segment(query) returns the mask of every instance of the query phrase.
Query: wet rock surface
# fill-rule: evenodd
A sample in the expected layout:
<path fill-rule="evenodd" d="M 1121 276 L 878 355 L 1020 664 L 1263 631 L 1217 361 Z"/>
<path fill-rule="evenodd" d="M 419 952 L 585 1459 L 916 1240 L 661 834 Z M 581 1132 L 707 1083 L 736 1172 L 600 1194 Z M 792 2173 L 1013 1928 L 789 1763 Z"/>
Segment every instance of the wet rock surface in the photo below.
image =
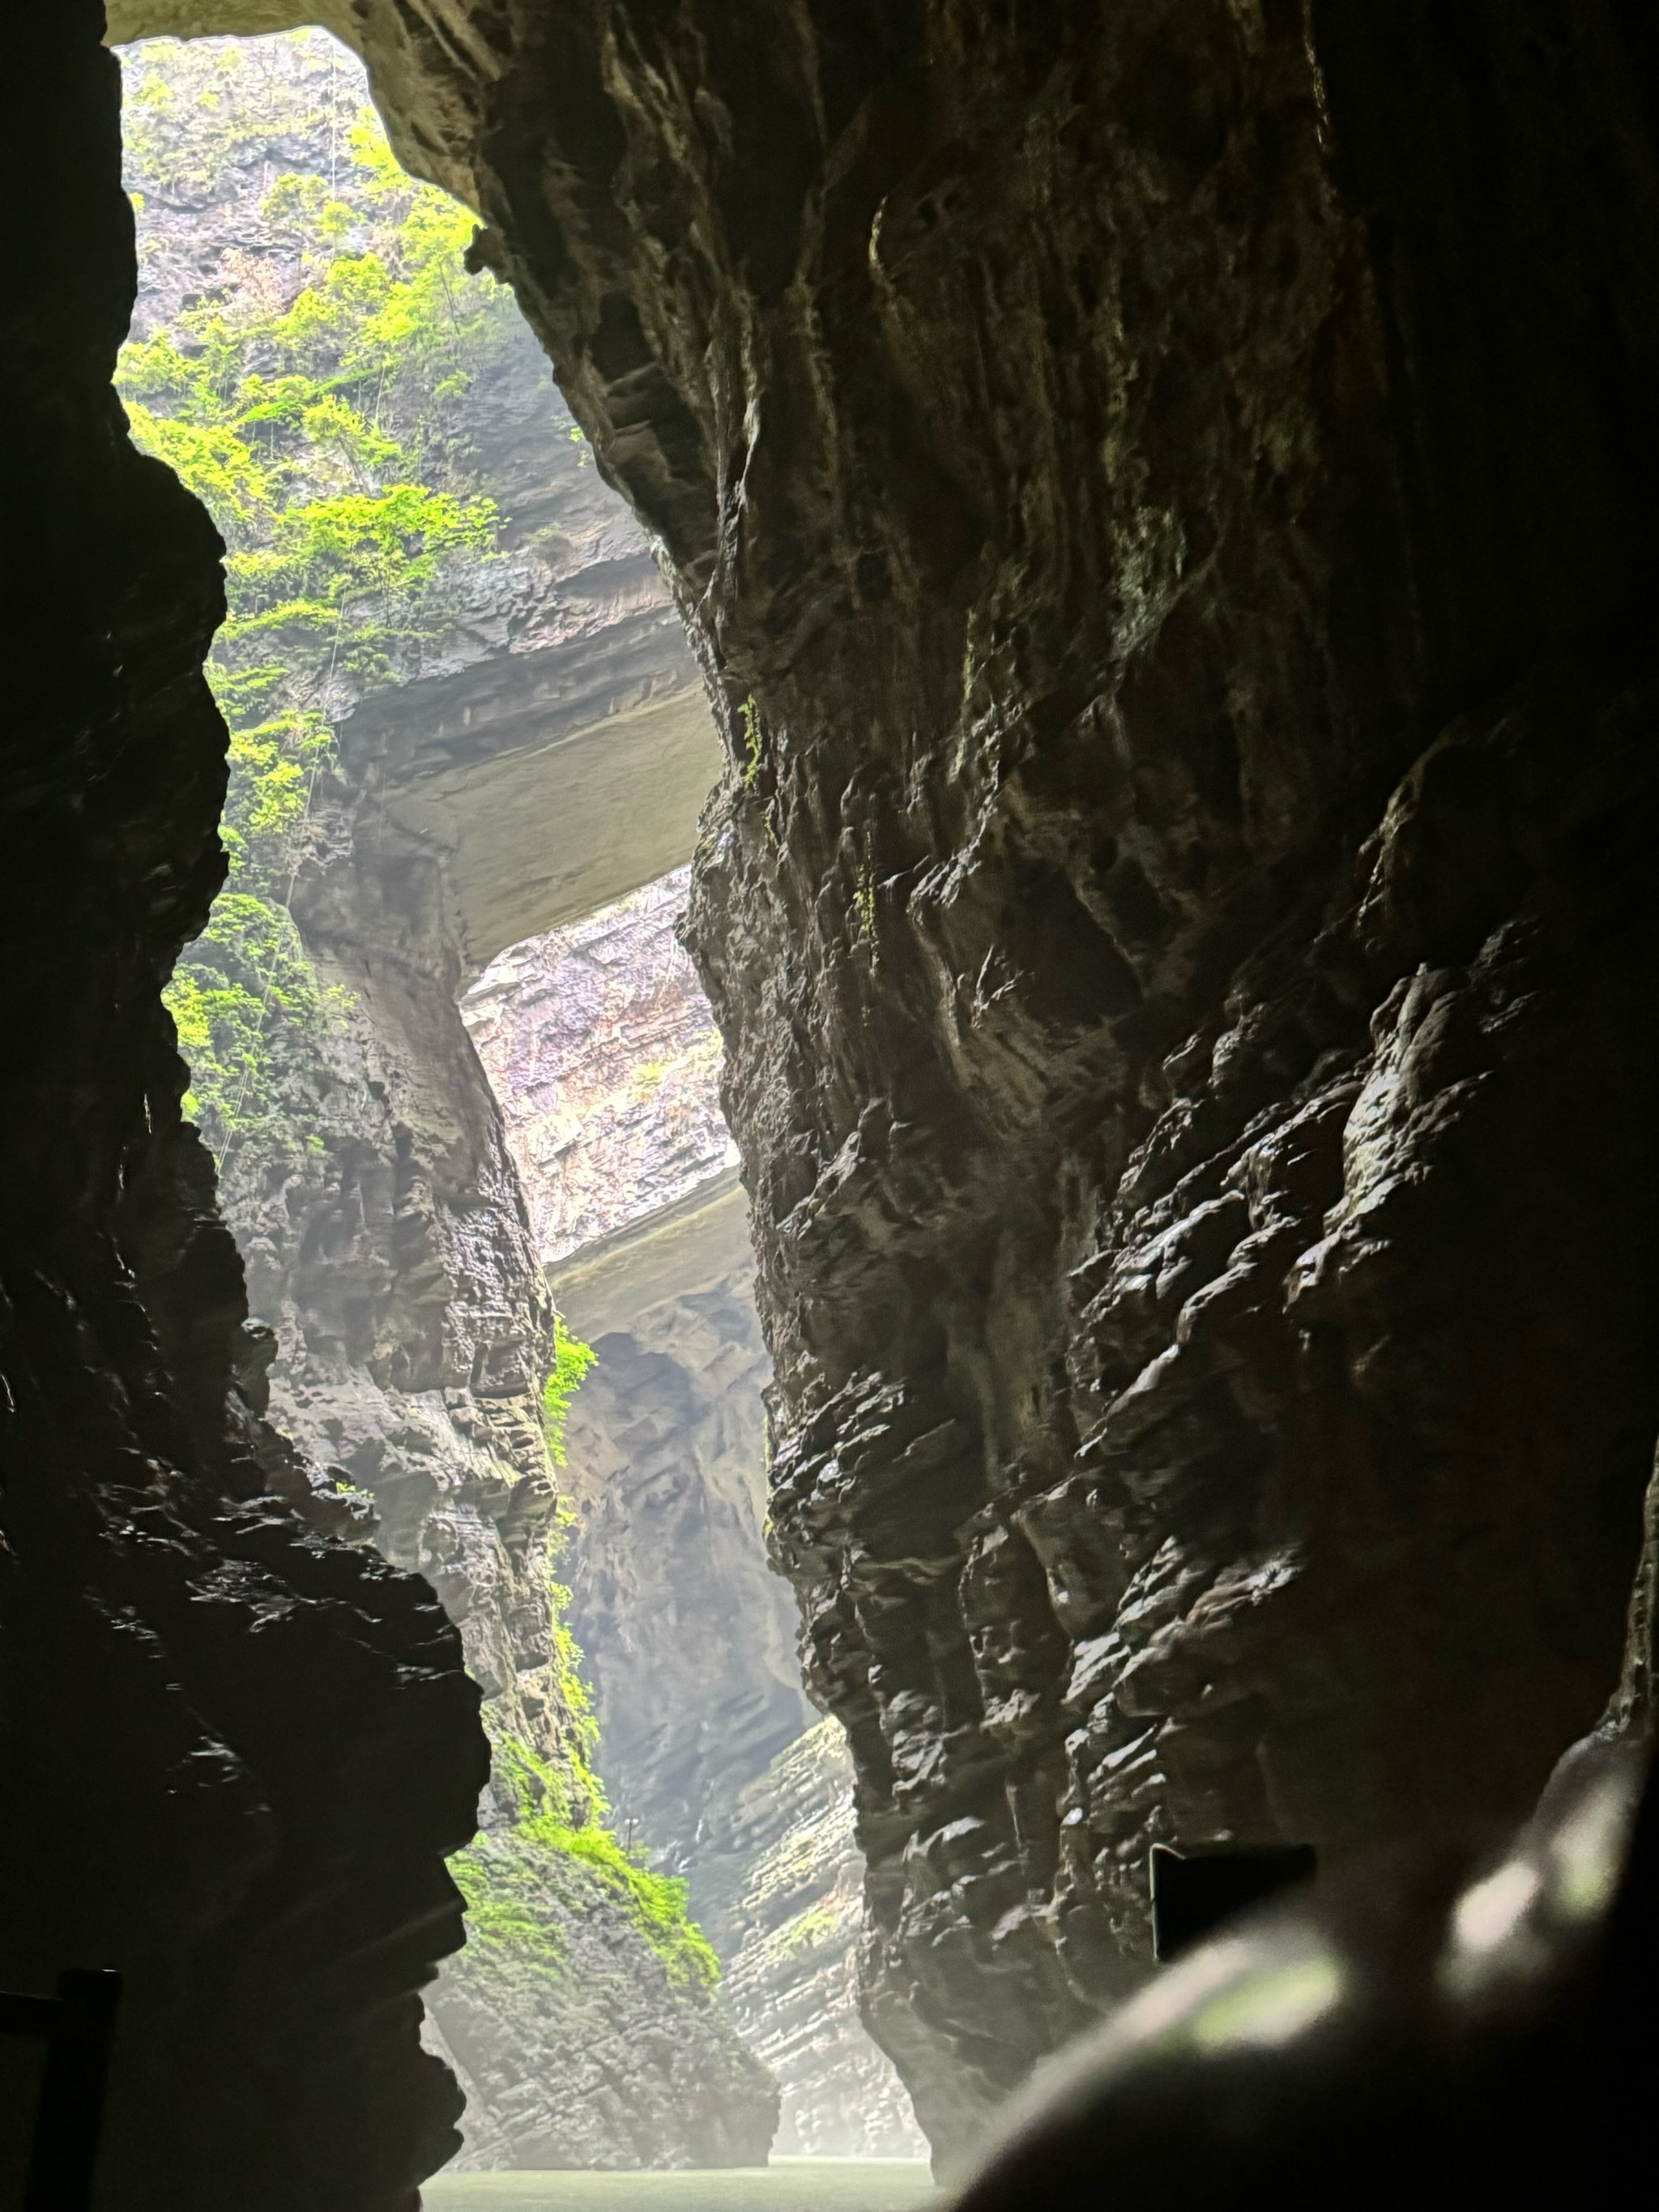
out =
<path fill-rule="evenodd" d="M 774 1526 L 808 1611 L 815 1686 L 848 1728 L 871 1868 L 865 2002 L 937 2144 L 958 2148 L 1034 2061 L 1135 1978 L 1146 1942 L 1134 1870 L 1148 1841 L 1310 1839 L 1339 1864 L 1355 1843 L 1517 1816 L 1609 1686 L 1656 1417 L 1650 789 L 1656 52 L 1643 18 L 1611 0 L 1455 10 L 1371 0 L 1071 10 L 509 0 L 461 36 L 446 0 L 343 11 L 410 159 L 470 198 L 598 453 L 667 548 L 732 762 L 697 863 L 692 939 L 728 1048 L 727 1103 L 756 1212 L 763 1322 L 777 1368 Z"/>

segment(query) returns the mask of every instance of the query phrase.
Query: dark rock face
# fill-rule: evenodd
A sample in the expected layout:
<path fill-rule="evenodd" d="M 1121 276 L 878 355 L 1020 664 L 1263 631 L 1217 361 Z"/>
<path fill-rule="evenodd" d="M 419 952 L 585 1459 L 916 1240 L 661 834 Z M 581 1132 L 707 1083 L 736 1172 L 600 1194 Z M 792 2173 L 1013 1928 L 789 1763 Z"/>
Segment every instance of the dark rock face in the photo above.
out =
<path fill-rule="evenodd" d="M 1356 1843 L 1518 1814 L 1613 1679 L 1656 1416 L 1650 813 L 1657 58 L 1644 18 L 1613 0 L 1442 9 L 1424 0 L 1139 0 L 1108 12 L 978 5 L 733 9 L 722 0 L 507 0 L 457 38 L 441 0 L 349 14 L 408 157 L 471 199 L 601 459 L 667 549 L 732 762 L 698 860 L 693 940 L 729 1049 L 727 1101 L 753 1200 L 776 1386 L 774 1528 L 807 1608 L 814 1683 L 848 1729 L 870 1866 L 865 2003 L 944 2147 L 1136 1971 L 1146 1936 L 1134 1872 L 1148 1841 L 1311 1839 L 1335 1863 Z"/>
<path fill-rule="evenodd" d="M 235 1249 L 215 1212 L 212 1167 L 178 1115 L 183 1076 L 158 993 L 223 873 L 215 830 L 224 786 L 224 732 L 199 670 L 222 605 L 214 532 L 167 471 L 132 452 L 109 383 L 134 284 L 131 214 L 120 192 L 117 65 L 99 46 L 100 9 L 73 0 L 12 25 L 5 146 L 8 190 L 34 213 L 10 238 L 0 300 L 6 757 L 3 822 L 8 1064 L 0 1216 L 0 1762 L 4 1764 L 0 1984 L 47 1989 L 64 1964 L 114 1965 L 128 1978 L 100 2194 L 133 2208 L 343 2206 L 403 2212 L 454 2142 L 455 2087 L 418 2044 L 419 1987 L 461 1935 L 458 1898 L 442 1858 L 471 1834 L 486 1753 L 457 1637 L 425 1584 L 337 1540 L 287 1501 L 307 1495 L 296 1463 L 260 1419 L 263 1389 Z M 31 2106 L 9 2070 L 0 2120 L 6 2171 L 17 2172 Z"/>

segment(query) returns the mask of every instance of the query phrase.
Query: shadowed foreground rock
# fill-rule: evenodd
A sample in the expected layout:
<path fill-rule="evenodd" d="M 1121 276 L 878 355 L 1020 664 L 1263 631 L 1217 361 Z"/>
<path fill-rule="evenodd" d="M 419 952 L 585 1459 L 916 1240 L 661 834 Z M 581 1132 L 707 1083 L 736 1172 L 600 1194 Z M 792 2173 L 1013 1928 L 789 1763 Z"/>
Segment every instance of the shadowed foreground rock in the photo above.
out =
<path fill-rule="evenodd" d="M 1520 1819 L 1613 1678 L 1659 1401 L 1653 816 L 1659 60 L 1649 15 L 1619 1 L 1133 0 L 1105 10 L 963 0 L 503 0 L 483 15 L 436 0 L 362 0 L 331 15 L 362 48 L 407 158 L 469 198 L 596 453 L 663 545 L 720 720 L 730 764 L 696 862 L 691 939 L 728 1047 L 726 1100 L 755 1212 L 763 1320 L 776 1367 L 773 1530 L 806 1608 L 812 1680 L 853 1745 L 869 1873 L 864 2000 L 937 2145 L 959 2149 L 1037 2060 L 1133 1984 L 1148 1948 L 1140 1876 L 1148 1844 L 1310 1840 L 1333 1870 L 1365 1848 Z M 166 0 L 170 15 L 232 27 L 238 1 Z"/>
<path fill-rule="evenodd" d="M 1659 1596 L 1659 1480 L 1650 1486 L 1622 1680 L 1600 1729 L 1562 1759 L 1534 1816 L 1504 1852 L 1477 1862 L 1450 1850 L 1386 1854 L 1305 1905 L 1246 1915 L 1215 1941 L 1157 1977 L 1099 2033 L 1042 2072 L 959 2212 L 1093 2212 L 1107 2176 L 1112 2201 L 1196 2207 L 1217 2203 L 1516 2205 L 1615 2202 L 1650 2165 L 1651 2083 L 1659 2047 L 1651 1996 L 1659 1966 L 1659 1768 L 1652 1759 L 1656 1602 Z"/>
<path fill-rule="evenodd" d="M 1615 2201 L 1650 2165 L 1651 2081 L 1658 2046 L 1650 1999 L 1659 1961 L 1659 1788 L 1643 1789 L 1640 1756 L 1596 1748 L 1562 1775 L 1509 1855 L 1470 1875 L 1452 1863 L 1384 1863 L 1356 1875 L 1320 1907 L 1256 1917 L 1156 1977 L 1106 2029 L 1048 2070 L 1009 2140 L 961 2199 L 959 2212 L 1092 2212 L 1103 2203 L 1168 2206 L 1386 2204 L 1524 2206 Z"/>
<path fill-rule="evenodd" d="M 0 1116 L 0 1986 L 49 1990 L 61 1966 L 116 1966 L 127 1978 L 99 2186 L 100 2203 L 142 2212 L 413 2210 L 416 2184 L 454 2148 L 455 2085 L 418 2045 L 419 1989 L 460 1936 L 459 1899 L 442 1859 L 471 1833 L 486 1752 L 458 1639 L 427 1585 L 343 1543 L 289 1502 L 309 1496 L 299 1466 L 260 1419 L 262 1387 L 235 1249 L 215 1211 L 211 1164 L 178 1114 L 184 1078 L 159 990 L 223 874 L 216 829 L 225 783 L 225 731 L 200 675 L 204 645 L 222 610 L 215 533 L 168 471 L 131 449 L 109 382 L 133 292 L 131 214 L 120 190 L 117 74 L 94 4 L 58 0 L 9 24 L 3 167 L 8 204 L 32 210 L 8 234 L 0 291 L 0 659 L 7 713 L 0 785 L 0 917 L 6 1062 Z M 32 2101 L 9 2051 L 0 2085 L 0 2175 L 20 2173 Z"/>

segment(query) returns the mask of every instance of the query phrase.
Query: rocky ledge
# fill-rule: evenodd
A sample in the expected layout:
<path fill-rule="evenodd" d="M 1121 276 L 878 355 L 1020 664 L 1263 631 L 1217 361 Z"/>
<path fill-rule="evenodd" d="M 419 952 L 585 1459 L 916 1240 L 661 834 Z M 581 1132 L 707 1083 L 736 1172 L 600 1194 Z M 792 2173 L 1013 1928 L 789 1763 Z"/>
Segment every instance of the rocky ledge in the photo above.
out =
<path fill-rule="evenodd" d="M 1338 1863 L 1358 1844 L 1516 1817 L 1611 1687 L 1659 1401 L 1650 821 L 1659 306 L 1653 33 L 1619 0 L 1449 9 L 1427 0 L 1134 0 L 1109 10 L 507 0 L 460 33 L 445 0 L 359 0 L 331 12 L 361 49 L 406 155 L 474 205 L 598 457 L 663 546 L 719 714 L 730 768 L 696 865 L 692 940 L 728 1050 L 726 1098 L 762 1255 L 760 1313 L 775 1364 L 774 1528 L 806 1606 L 815 1687 L 847 1727 L 870 1875 L 864 2002 L 937 2144 L 959 2150 L 992 2103 L 1140 1971 L 1146 1842 L 1305 1838 Z M 178 2 L 228 28 L 239 0 Z"/>

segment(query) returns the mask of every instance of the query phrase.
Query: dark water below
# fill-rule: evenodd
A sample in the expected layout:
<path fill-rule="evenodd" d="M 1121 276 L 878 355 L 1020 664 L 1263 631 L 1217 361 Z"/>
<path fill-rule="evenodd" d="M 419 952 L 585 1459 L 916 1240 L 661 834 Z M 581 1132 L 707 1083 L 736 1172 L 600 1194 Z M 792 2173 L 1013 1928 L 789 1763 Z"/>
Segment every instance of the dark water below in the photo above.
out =
<path fill-rule="evenodd" d="M 943 2212 L 946 2198 L 933 2189 L 927 2165 L 919 2161 L 783 2158 L 764 2169 L 665 2172 L 515 2172 L 441 2176 L 424 2186 L 423 2201 L 432 2212 Z"/>

